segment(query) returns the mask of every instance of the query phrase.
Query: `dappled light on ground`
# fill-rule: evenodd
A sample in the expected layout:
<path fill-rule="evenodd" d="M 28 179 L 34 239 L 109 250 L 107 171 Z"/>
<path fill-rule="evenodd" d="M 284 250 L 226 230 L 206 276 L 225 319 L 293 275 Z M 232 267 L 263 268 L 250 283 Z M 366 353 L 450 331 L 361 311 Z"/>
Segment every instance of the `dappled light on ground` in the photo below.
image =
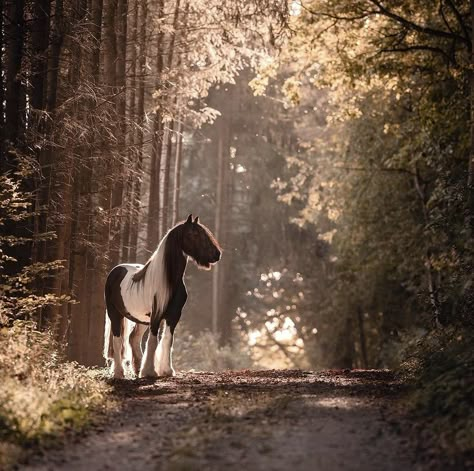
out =
<path fill-rule="evenodd" d="M 243 371 L 182 373 L 173 378 L 155 380 L 112 380 L 111 384 L 122 403 L 121 411 L 106 425 L 101 425 L 80 443 L 35 462 L 28 469 L 45 469 L 49 466 L 67 470 L 100 469 L 111 466 L 117 469 L 127 469 L 133 461 L 134 469 L 146 470 L 203 469 L 236 469 L 246 465 L 253 470 L 284 470 L 293 465 L 301 470 L 320 469 L 409 470 L 413 468 L 414 453 L 379 412 L 390 406 L 386 391 L 400 388 L 390 372 L 382 371 L 345 372 L 341 370 L 321 373 L 296 370 L 265 370 L 261 371 Z"/>

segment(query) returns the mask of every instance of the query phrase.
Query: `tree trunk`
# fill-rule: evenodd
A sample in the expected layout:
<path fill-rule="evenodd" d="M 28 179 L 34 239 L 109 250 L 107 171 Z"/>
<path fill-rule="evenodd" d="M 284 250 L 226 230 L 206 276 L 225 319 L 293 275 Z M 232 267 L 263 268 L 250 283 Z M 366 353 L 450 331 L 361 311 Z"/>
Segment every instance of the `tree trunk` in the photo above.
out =
<path fill-rule="evenodd" d="M 157 108 L 154 116 L 152 132 L 152 146 L 151 153 L 149 193 L 147 220 L 147 237 L 146 248 L 149 253 L 154 251 L 160 238 L 159 210 L 160 208 L 160 176 L 163 129 L 161 119 L 161 111 Z M 156 79 L 155 86 L 158 91 L 161 87 L 161 81 L 163 69 L 163 45 L 164 33 L 160 30 L 157 35 L 156 54 Z M 157 7 L 157 16 L 160 21 L 163 17 L 164 13 L 164 4 L 163 0 L 159 0 Z"/>
<path fill-rule="evenodd" d="M 30 127 L 35 129 L 37 134 L 36 139 L 41 142 L 47 131 L 46 119 L 43 113 L 45 109 L 45 91 L 47 84 L 47 76 L 49 32 L 50 0 L 39 0 L 34 3 L 33 14 L 34 18 L 31 29 L 31 49 L 32 53 L 31 66 L 31 89 L 30 100 L 32 109 L 32 113 Z M 38 240 L 38 235 L 45 231 L 46 214 L 42 214 L 43 203 L 42 199 L 43 187 L 42 174 L 38 173 L 35 184 L 35 201 L 34 232 L 35 240 L 33 241 L 32 256 L 33 263 L 40 261 L 44 261 L 45 243 Z M 36 156 L 40 165 L 42 164 L 44 150 L 40 149 L 36 151 Z M 45 282 L 43 280 L 39 280 L 36 287 L 40 293 Z"/>
<path fill-rule="evenodd" d="M 434 271 L 431 258 L 431 248 L 427 245 L 425 249 L 424 265 L 426 273 L 429 298 L 433 311 L 434 327 L 440 327 L 441 309 L 438 294 L 438 288 L 435 284 Z M 424 187 L 421 181 L 418 168 L 415 168 L 414 184 L 420 200 L 423 217 L 425 228 L 429 226 L 430 222 L 430 218 L 427 207 L 427 199 Z"/>
<path fill-rule="evenodd" d="M 170 181 L 171 158 L 172 152 L 172 137 L 174 122 L 171 122 L 165 132 L 163 140 L 163 147 L 162 154 L 164 157 L 163 161 L 162 174 L 163 178 L 162 181 L 162 195 L 161 199 L 162 203 L 161 214 L 161 224 L 160 237 L 163 237 L 169 228 L 168 213 L 169 215 L 169 203 Z"/>
<path fill-rule="evenodd" d="M 5 118 L 4 138 L 8 141 L 8 144 L 14 147 L 18 145 L 21 125 L 20 121 L 23 114 L 21 107 L 22 84 L 21 79 L 21 71 L 24 40 L 25 35 L 24 26 L 24 0 L 6 0 L 6 7 L 5 28 L 6 46 L 6 51 L 5 55 L 6 59 L 5 85 L 6 91 Z M 3 165 L 16 167 L 16 162 L 15 153 L 9 154 L 7 153 L 2 161 Z"/>
<path fill-rule="evenodd" d="M 135 130 L 133 125 L 128 127 L 126 135 L 126 144 L 128 152 L 128 164 L 126 184 L 124 197 L 126 208 L 126 213 L 124 217 L 124 221 L 122 245 L 122 261 L 137 261 L 135 260 L 130 260 L 131 244 L 131 226 L 133 222 L 133 214 L 134 208 L 133 199 L 133 191 L 136 179 L 141 177 L 136 171 L 138 157 L 135 146 Z M 138 15 L 138 1 L 134 0 L 131 9 L 132 21 L 128 31 L 129 55 L 130 59 L 129 66 L 130 74 L 126 86 L 126 106 L 127 118 L 129 123 L 134 123 L 136 119 L 136 111 L 135 107 L 136 93 L 137 53 L 136 45 L 137 41 Z"/>
<path fill-rule="evenodd" d="M 183 130 L 182 123 L 178 116 L 178 121 L 176 133 L 176 149 L 174 165 L 173 180 L 173 191 L 172 214 L 172 226 L 176 225 L 179 219 L 179 209 L 180 187 L 182 156 Z"/>
<path fill-rule="evenodd" d="M 119 121 L 118 130 L 114 133 L 117 139 L 117 146 L 112 145 L 109 151 L 110 153 L 108 159 L 111 167 L 118 177 L 114 182 L 112 186 L 111 202 L 109 206 L 110 210 L 109 245 L 109 255 L 112 267 L 118 263 L 120 250 L 121 206 L 122 206 L 123 186 L 121 174 L 121 151 L 120 144 L 121 140 L 122 116 L 117 112 L 121 107 L 118 92 L 118 88 L 125 79 L 117 73 L 118 63 L 121 69 L 124 69 L 124 63 L 119 57 L 119 37 L 123 39 L 121 46 L 122 47 L 126 37 L 126 28 L 122 26 L 123 18 L 124 0 L 106 0 L 104 12 L 104 83 L 107 88 L 107 93 L 110 97 L 109 100 L 115 104 L 115 109 Z"/>
<path fill-rule="evenodd" d="M 52 30 L 51 47 L 48 69 L 48 83 L 47 106 L 48 111 L 51 112 L 56 108 L 57 102 L 58 79 L 59 71 L 60 55 L 64 37 L 63 18 L 63 0 L 55 0 L 54 21 Z"/>
<path fill-rule="evenodd" d="M 3 71 L 0 74 L 0 158 L 4 155 L 5 151 L 4 147 L 5 141 L 5 119 L 4 121 L 5 113 L 5 83 L 3 70 L 5 72 L 4 54 L 0 52 L 0 71 Z M 5 4 L 4 0 L 0 0 L 0 44 L 5 44 L 5 35 L 4 18 L 6 15 Z M 2 171 L 2 166 L 0 163 L 0 171 Z"/>
<path fill-rule="evenodd" d="M 364 326 L 363 314 L 362 310 L 359 306 L 357 309 L 357 314 L 359 334 L 360 347 L 361 351 L 362 364 L 363 368 L 368 369 L 368 362 L 367 349 L 365 333 Z"/>
<path fill-rule="evenodd" d="M 102 178 L 103 172 L 93 149 L 91 148 L 86 151 L 87 155 L 85 167 L 81 177 L 81 182 L 84 217 L 82 222 L 84 229 L 87 246 L 84 248 L 85 254 L 85 263 L 83 267 L 85 283 L 83 287 L 81 303 L 81 313 L 89 318 L 84 332 L 87 337 L 86 359 L 83 355 L 83 361 L 88 364 L 103 365 L 102 352 L 105 309 L 103 302 L 102 289 L 104 282 L 105 267 L 97 252 L 101 252 L 102 247 L 98 248 L 97 233 L 103 233 L 103 221 L 98 221 L 96 208 L 100 206 L 100 202 L 97 193 L 93 191 L 94 187 L 102 184 Z M 91 19 L 89 27 L 89 32 L 93 41 L 89 56 L 89 66 L 87 72 L 87 78 L 95 87 L 99 87 L 100 79 L 100 55 L 102 35 L 103 0 L 91 0 L 90 9 Z M 92 100 L 88 109 L 89 114 L 96 105 L 96 101 Z M 96 148 L 101 144 L 94 142 L 93 147 Z M 94 303 L 98 304 L 96 309 Z"/>
<path fill-rule="evenodd" d="M 140 25 L 139 44 L 138 66 L 139 75 L 137 95 L 136 112 L 138 126 L 137 126 L 135 146 L 137 155 L 136 168 L 136 176 L 134 180 L 132 202 L 133 207 L 132 212 L 129 257 L 131 261 L 137 261 L 138 231 L 139 218 L 141 195 L 141 181 L 142 175 L 144 123 L 145 125 L 144 106 L 144 99 L 146 75 L 146 36 L 147 18 L 148 10 L 146 1 L 140 1 L 139 21 Z"/>
<path fill-rule="evenodd" d="M 224 139 L 222 130 L 223 122 L 223 118 L 221 116 L 219 125 L 217 129 L 218 138 L 217 145 L 217 171 L 216 194 L 216 205 L 215 214 L 214 233 L 218 241 L 222 234 L 222 215 L 224 191 L 225 165 L 226 156 L 224 146 Z M 219 293 L 220 265 L 216 264 L 213 269 L 212 288 L 212 331 L 214 335 L 218 336 L 219 301 L 220 301 Z"/>
<path fill-rule="evenodd" d="M 471 24 L 471 40 L 470 63 L 469 77 L 470 83 L 470 147 L 468 167 L 467 194 L 468 193 L 465 223 L 469 240 L 472 236 L 474 228 L 474 0 L 470 0 Z"/>
<path fill-rule="evenodd" d="M 31 95 L 31 105 L 33 109 L 40 110 L 44 109 L 45 88 L 47 72 L 47 55 L 49 32 L 50 0 L 38 0 L 34 2 L 34 20 L 32 26 L 31 36 L 32 50 L 33 57 L 32 58 L 31 83 L 32 88 Z"/>
<path fill-rule="evenodd" d="M 169 228 L 169 211 L 170 175 L 172 152 L 172 137 L 174 126 L 174 120 L 169 123 L 168 128 L 163 139 L 162 156 L 163 165 L 162 188 L 162 199 L 161 224 L 160 237 L 163 237 L 166 232 Z M 175 47 L 176 33 L 178 26 L 180 0 L 176 0 L 175 5 L 173 19 L 173 29 L 170 35 L 166 64 L 169 73 L 171 73 L 173 66 L 173 61 L 175 54 Z M 169 98 L 167 93 L 163 103 L 166 105 Z"/>

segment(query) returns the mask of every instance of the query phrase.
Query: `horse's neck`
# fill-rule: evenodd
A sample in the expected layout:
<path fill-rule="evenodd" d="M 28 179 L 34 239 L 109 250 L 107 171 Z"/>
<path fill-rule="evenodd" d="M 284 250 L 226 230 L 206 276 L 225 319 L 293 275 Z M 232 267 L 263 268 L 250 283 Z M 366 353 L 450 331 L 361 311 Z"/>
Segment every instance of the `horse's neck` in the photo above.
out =
<path fill-rule="evenodd" d="M 180 279 L 184 276 L 184 272 L 187 264 L 187 256 L 185 256 L 180 247 L 175 246 L 171 247 L 167 247 L 167 243 L 170 233 L 168 233 L 161 241 L 156 251 L 151 258 L 149 270 L 150 276 L 147 281 L 145 288 L 150 295 L 156 296 L 160 311 L 164 309 L 172 296 L 173 290 Z M 167 253 L 170 249 L 172 251 Z"/>
<path fill-rule="evenodd" d="M 143 288 L 145 292 L 145 296 L 151 299 L 156 296 L 159 310 L 162 311 L 166 305 L 170 297 L 171 289 L 167 280 L 165 261 L 165 252 L 167 235 L 161 241 L 155 252 L 150 259 L 148 271 L 146 279 Z"/>

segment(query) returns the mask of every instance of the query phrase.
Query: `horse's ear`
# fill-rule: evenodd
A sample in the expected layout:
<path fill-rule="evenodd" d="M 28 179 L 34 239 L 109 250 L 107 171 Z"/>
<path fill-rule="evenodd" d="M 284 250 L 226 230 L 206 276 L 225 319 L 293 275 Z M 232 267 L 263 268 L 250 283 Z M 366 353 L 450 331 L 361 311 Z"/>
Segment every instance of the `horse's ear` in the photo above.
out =
<path fill-rule="evenodd" d="M 192 214 L 189 214 L 188 219 L 187 217 L 186 223 L 192 223 Z"/>
<path fill-rule="evenodd" d="M 194 224 L 198 224 L 199 222 L 199 217 L 197 216 L 194 221 Z"/>

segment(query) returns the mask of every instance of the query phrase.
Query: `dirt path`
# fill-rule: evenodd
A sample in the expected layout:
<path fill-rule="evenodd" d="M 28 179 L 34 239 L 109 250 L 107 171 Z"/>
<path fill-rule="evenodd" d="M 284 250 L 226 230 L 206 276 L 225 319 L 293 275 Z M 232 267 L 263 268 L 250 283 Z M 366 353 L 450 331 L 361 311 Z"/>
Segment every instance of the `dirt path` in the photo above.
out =
<path fill-rule="evenodd" d="M 246 371 L 225 373 L 187 373 L 171 379 L 153 382 L 142 380 L 124 381 L 114 384 L 122 405 L 122 412 L 111 418 L 105 426 L 98 427 L 74 443 L 69 443 L 65 449 L 53 451 L 22 469 L 39 470 L 169 470 L 173 471 L 196 470 L 315 470 L 408 471 L 426 468 L 414 462 L 415 454 L 407 440 L 397 429 L 397 424 L 386 418 L 388 405 L 399 389 L 387 371 L 333 371 L 318 373 L 295 371 Z"/>

